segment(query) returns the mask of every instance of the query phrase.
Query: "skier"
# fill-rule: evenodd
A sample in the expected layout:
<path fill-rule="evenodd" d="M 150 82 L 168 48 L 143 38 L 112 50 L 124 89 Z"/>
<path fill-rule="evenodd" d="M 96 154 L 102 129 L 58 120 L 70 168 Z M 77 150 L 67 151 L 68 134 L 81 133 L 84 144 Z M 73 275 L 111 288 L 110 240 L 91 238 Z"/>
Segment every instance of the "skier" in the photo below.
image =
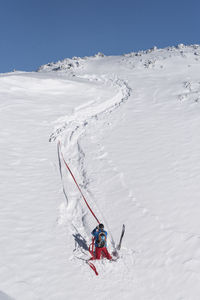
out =
<path fill-rule="evenodd" d="M 105 257 L 110 260 L 112 259 L 112 257 L 109 253 L 107 249 L 107 233 L 104 229 L 104 225 L 103 224 L 99 224 L 92 232 L 91 234 L 94 236 L 95 242 L 95 253 L 96 259 L 100 259 L 101 258 L 101 254 Z"/>

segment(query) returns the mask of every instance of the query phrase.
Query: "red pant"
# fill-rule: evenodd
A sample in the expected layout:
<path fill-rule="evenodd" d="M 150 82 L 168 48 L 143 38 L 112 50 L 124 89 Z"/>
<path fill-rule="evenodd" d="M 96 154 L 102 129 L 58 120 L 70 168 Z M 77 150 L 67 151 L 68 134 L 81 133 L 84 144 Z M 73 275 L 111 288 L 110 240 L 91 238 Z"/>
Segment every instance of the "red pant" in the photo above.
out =
<path fill-rule="evenodd" d="M 109 253 L 106 247 L 100 248 L 96 247 L 95 251 L 96 259 L 100 259 L 102 254 L 103 257 L 105 257 L 110 260 L 112 259 L 112 257 Z"/>

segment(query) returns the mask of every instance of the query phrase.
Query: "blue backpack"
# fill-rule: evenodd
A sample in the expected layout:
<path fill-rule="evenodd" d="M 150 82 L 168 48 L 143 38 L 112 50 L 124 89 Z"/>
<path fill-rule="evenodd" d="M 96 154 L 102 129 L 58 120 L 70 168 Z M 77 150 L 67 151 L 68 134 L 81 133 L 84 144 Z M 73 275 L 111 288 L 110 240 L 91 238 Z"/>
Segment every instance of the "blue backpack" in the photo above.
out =
<path fill-rule="evenodd" d="M 106 243 L 106 234 L 104 232 L 100 232 L 98 236 L 98 240 L 95 242 L 97 242 L 97 246 L 100 248 L 101 248 L 105 247 Z"/>

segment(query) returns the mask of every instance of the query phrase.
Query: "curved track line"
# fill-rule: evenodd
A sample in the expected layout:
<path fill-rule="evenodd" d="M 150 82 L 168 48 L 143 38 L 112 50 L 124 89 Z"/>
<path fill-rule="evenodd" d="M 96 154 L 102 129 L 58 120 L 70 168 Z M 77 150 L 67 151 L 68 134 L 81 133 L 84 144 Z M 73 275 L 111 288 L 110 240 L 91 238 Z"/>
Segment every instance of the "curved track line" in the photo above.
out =
<path fill-rule="evenodd" d="M 118 108 L 127 101 L 131 93 L 131 89 L 125 81 L 115 77 L 111 78 L 106 75 L 100 77 L 94 76 L 85 75 L 83 79 L 87 79 L 91 82 L 92 81 L 96 82 L 97 80 L 101 82 L 104 88 L 107 86 L 113 86 L 118 92 L 111 98 L 103 102 L 94 101 L 93 103 L 90 102 L 79 109 L 72 115 L 70 117 L 66 117 L 66 121 L 52 133 L 50 137 L 50 141 L 54 141 L 59 138 L 61 145 L 62 151 L 68 159 L 67 158 L 68 162 L 72 160 L 76 160 L 76 166 L 72 169 L 79 170 L 78 177 L 80 182 L 82 182 L 81 187 L 86 190 L 86 194 L 90 193 L 87 187 L 89 183 L 89 179 L 87 177 L 87 173 L 84 167 L 84 160 L 85 154 L 80 144 L 80 140 L 85 132 L 86 127 L 90 125 L 90 123 L 97 122 L 100 116 L 106 116 L 107 113 L 111 113 Z M 99 209 L 97 203 L 92 202 L 91 205 L 96 207 L 95 210 L 102 216 L 101 219 L 103 219 L 108 229 L 109 234 L 112 246 L 115 250 L 115 243 L 112 234 L 106 221 Z M 78 210 L 78 202 L 73 208 L 72 214 L 79 215 L 79 218 L 82 213 L 81 222 L 81 227 L 85 228 L 86 226 L 84 219 L 84 213 L 82 210 L 78 212 L 73 210 Z M 69 200 L 70 197 L 67 194 L 66 190 L 63 185 L 63 189 L 65 192 L 65 198 Z M 76 197 L 76 203 L 80 199 Z"/>

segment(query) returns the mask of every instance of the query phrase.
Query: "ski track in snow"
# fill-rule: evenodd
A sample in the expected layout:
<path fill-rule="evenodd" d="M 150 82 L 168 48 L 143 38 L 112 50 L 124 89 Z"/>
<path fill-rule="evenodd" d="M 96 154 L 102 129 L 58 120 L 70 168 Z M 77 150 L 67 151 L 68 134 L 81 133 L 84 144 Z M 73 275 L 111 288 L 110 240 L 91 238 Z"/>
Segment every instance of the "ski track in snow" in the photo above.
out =
<path fill-rule="evenodd" d="M 98 204 L 91 199 L 93 198 L 89 187 L 90 178 L 87 177 L 87 172 L 84 161 L 85 154 L 81 146 L 81 139 L 84 138 L 86 127 L 95 126 L 95 122 L 101 122 L 102 117 L 103 118 L 109 119 L 109 115 L 127 101 L 132 91 L 125 81 L 117 78 L 116 77 L 112 78 L 107 75 L 99 77 L 95 75 L 84 75 L 84 79 L 94 82 L 100 82 L 103 87 L 112 86 L 116 92 L 112 99 L 108 99 L 103 103 L 99 103 L 95 100 L 92 104 L 92 111 L 91 108 L 91 102 L 78 109 L 72 116 L 64 118 L 66 121 L 61 118 L 63 123 L 50 135 L 50 141 L 61 140 L 61 150 L 68 162 L 72 162 L 71 167 L 75 170 L 79 170 L 77 176 L 78 177 L 80 186 L 88 202 L 88 196 L 90 201 L 90 205 L 99 219 L 104 223 L 109 235 L 108 241 L 114 252 L 117 245 L 113 237 L 112 232 L 108 223 Z M 71 259 L 79 259 L 80 263 L 84 264 L 84 259 L 88 259 L 88 246 L 91 242 L 91 227 L 97 226 L 90 221 L 91 217 L 83 201 L 78 192 L 71 194 L 70 187 L 68 186 L 68 193 L 64 187 L 65 196 L 67 194 L 68 203 L 62 204 L 60 210 L 61 214 L 58 223 L 60 224 L 68 219 L 71 224 L 71 232 L 75 240 L 75 249 Z M 106 270 L 104 267 L 104 262 L 96 262 L 99 272 L 103 273 L 113 273 L 113 268 L 108 268 L 106 263 Z M 127 265 L 125 262 L 127 259 L 131 261 L 129 257 L 132 256 L 132 251 L 126 250 L 126 256 L 120 264 L 122 271 L 122 266 L 127 270 Z M 74 189 L 72 181 L 71 187 L 72 191 Z M 69 183 L 63 183 L 65 185 L 69 185 Z"/>
<path fill-rule="evenodd" d="M 91 195 L 89 184 L 90 180 L 87 176 L 87 172 L 84 161 L 85 154 L 81 146 L 81 140 L 85 133 L 85 128 L 89 126 L 93 126 L 95 122 L 100 122 L 102 118 L 106 117 L 108 122 L 109 115 L 127 101 L 131 93 L 131 89 L 124 80 L 106 75 L 99 77 L 95 75 L 86 75 L 82 76 L 76 76 L 94 82 L 101 82 L 102 87 L 113 86 L 117 93 L 112 98 L 100 103 L 97 101 L 93 101 L 91 110 L 91 102 L 76 110 L 72 116 L 62 118 L 57 121 L 58 123 L 63 122 L 51 135 L 49 141 L 53 141 L 57 140 L 61 141 L 61 150 L 68 162 L 72 162 L 71 167 L 75 170 L 79 170 L 78 177 L 80 185 L 86 197 Z M 65 218 L 70 219 L 72 233 L 75 239 L 83 240 L 83 247 L 77 247 L 77 242 L 74 251 L 83 257 L 88 256 L 88 253 L 82 250 L 88 250 L 86 244 L 90 243 L 91 237 L 90 230 L 91 232 L 91 224 L 88 224 L 84 217 L 89 213 L 85 209 L 85 204 L 80 197 L 79 192 L 74 195 L 70 195 L 69 189 L 68 192 L 64 191 L 68 196 L 66 197 L 70 203 L 61 206 L 61 215 L 58 221 L 60 224 L 64 221 L 65 223 Z M 112 235 L 109 225 L 104 216 L 98 204 L 93 201 L 91 201 L 90 205 L 99 219 L 104 223 L 109 234 L 109 239 L 113 249 L 115 251 L 116 244 Z"/>

